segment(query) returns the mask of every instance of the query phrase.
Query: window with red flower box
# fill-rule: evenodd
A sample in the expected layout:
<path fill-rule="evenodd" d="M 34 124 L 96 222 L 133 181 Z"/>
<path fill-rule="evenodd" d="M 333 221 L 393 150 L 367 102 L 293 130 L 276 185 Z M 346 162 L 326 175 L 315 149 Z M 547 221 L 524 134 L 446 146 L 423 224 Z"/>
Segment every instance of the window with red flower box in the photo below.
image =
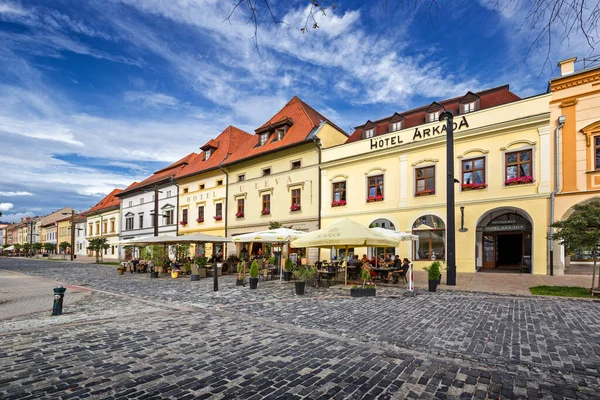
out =
<path fill-rule="evenodd" d="M 264 215 L 270 214 L 270 206 L 271 196 L 270 194 L 266 194 L 262 196 L 262 207 L 261 214 Z"/>
<path fill-rule="evenodd" d="M 428 167 L 416 168 L 415 173 L 415 196 L 420 196 L 427 195 L 435 193 L 435 166 L 430 166 Z"/>
<path fill-rule="evenodd" d="M 485 157 L 476 158 L 467 160 L 462 160 L 461 164 L 462 168 L 461 175 L 462 176 L 461 185 L 462 190 L 482 189 L 487 187 L 486 180 Z"/>
<path fill-rule="evenodd" d="M 384 177 L 382 173 L 381 175 L 371 176 L 367 178 L 368 191 L 367 194 L 367 202 L 383 201 L 384 197 Z"/>

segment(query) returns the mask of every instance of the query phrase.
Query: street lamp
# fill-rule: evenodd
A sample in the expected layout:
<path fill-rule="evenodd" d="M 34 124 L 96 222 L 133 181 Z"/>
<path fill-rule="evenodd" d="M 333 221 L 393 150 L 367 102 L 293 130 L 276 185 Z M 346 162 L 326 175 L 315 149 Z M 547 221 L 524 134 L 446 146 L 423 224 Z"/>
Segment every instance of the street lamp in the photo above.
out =
<path fill-rule="evenodd" d="M 456 286 L 456 271 L 455 217 L 454 164 L 453 122 L 453 116 L 450 111 L 446 110 L 439 115 L 440 121 L 446 121 L 446 136 L 447 140 L 446 144 L 447 160 L 447 213 L 447 241 L 446 245 L 447 251 L 446 259 L 447 265 L 447 285 Z"/>

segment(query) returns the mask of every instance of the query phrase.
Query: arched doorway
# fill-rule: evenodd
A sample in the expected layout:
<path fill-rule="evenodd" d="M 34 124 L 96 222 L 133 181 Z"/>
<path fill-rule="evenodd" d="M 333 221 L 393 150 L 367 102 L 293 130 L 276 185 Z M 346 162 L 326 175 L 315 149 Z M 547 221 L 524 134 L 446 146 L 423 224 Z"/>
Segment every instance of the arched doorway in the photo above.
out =
<path fill-rule="evenodd" d="M 380 228 L 389 229 L 393 231 L 397 230 L 392 222 L 385 218 L 380 218 L 373 221 L 369 226 L 369 228 L 380 227 Z M 388 248 L 375 248 L 372 254 L 369 254 L 372 258 L 381 255 L 386 255 L 391 259 L 395 253 L 395 248 L 390 247 Z"/>
<path fill-rule="evenodd" d="M 413 242 L 413 260 L 445 260 L 445 225 L 442 219 L 434 215 L 424 215 L 415 220 L 412 227 L 412 234 L 417 235 L 420 240 Z"/>
<path fill-rule="evenodd" d="M 532 265 L 532 225 L 531 220 L 525 211 L 518 209 L 509 209 L 503 208 L 488 212 L 481 218 L 477 226 L 477 234 L 478 248 L 482 250 L 478 255 L 477 267 L 479 271 L 488 272 L 492 271 L 503 272 L 521 272 L 530 273 Z"/>

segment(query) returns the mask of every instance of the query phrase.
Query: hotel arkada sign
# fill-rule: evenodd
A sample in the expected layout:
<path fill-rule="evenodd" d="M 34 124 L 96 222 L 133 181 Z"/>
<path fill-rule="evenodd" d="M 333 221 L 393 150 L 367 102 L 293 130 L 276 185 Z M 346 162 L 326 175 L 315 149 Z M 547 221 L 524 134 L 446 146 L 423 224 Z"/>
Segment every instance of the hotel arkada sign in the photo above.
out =
<path fill-rule="evenodd" d="M 409 142 L 414 142 L 432 137 L 444 135 L 446 132 L 446 123 L 444 122 L 430 128 L 425 128 L 415 127 L 412 138 Z M 393 136 L 384 138 L 370 138 L 370 149 L 375 150 L 398 146 L 404 144 L 400 134 L 398 134 Z M 465 116 L 462 116 L 459 121 L 454 120 L 453 125 L 454 131 L 459 131 L 470 127 Z"/>

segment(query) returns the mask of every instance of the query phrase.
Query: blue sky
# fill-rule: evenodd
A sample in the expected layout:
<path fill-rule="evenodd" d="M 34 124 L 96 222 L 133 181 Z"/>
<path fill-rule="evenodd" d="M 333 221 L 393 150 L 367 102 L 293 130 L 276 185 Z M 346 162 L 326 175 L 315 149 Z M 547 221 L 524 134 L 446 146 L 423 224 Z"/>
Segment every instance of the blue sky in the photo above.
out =
<path fill-rule="evenodd" d="M 349 132 L 353 126 L 434 101 L 508 83 L 513 91 L 524 97 L 545 91 L 549 77 L 557 75 L 556 61 L 590 53 L 583 39 L 574 34 L 569 41 L 555 41 L 547 64 L 544 44 L 526 55 L 533 39 L 530 31 L 520 28 L 526 11 L 519 2 L 515 8 L 494 9 L 495 0 L 438 1 L 441 13 L 432 25 L 424 9 L 384 10 L 384 1 L 340 1 L 324 16 L 316 14 L 321 29 L 301 33 L 309 1 L 271 1 L 275 13 L 285 24 L 261 24 L 258 33 L 259 53 L 255 49 L 246 8 L 237 10 L 229 21 L 224 21 L 233 6 L 228 0 L 158 0 L 46 1 L 0 0 L 0 208 L 6 221 L 15 221 L 24 216 L 42 215 L 67 205 L 84 211 L 117 186 L 122 188 L 191 152 L 231 124 L 252 133 L 295 94 Z"/>

